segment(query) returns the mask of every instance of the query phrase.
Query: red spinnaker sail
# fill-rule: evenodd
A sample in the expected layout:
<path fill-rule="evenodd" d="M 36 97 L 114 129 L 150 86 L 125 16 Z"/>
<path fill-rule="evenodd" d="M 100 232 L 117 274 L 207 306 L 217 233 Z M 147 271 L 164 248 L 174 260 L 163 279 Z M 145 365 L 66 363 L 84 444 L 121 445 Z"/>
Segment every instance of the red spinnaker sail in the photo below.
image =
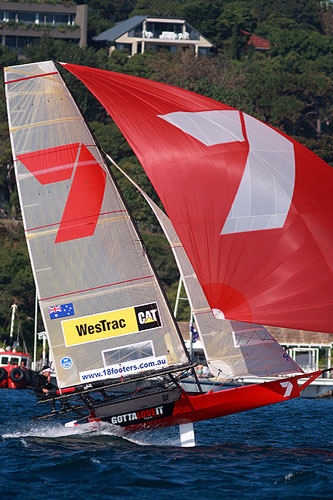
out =
<path fill-rule="evenodd" d="M 331 332 L 333 321 L 333 282 L 332 275 L 333 253 L 333 172 L 330 166 L 297 142 L 262 122 L 223 104 L 191 92 L 156 82 L 121 74 L 65 63 L 66 69 L 79 78 L 105 107 L 119 127 L 137 156 L 156 190 L 174 226 L 191 261 L 211 308 L 221 312 L 228 319 L 294 328 Z"/>

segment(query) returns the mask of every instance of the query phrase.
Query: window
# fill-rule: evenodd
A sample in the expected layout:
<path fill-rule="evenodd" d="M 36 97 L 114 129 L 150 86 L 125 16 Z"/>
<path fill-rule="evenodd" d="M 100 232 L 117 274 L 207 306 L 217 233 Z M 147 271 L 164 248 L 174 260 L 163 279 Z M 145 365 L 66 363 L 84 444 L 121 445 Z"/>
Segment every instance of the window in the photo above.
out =
<path fill-rule="evenodd" d="M 190 26 L 186 24 L 186 28 L 185 29 L 189 34 L 189 38 L 192 40 L 199 40 L 200 38 L 200 34 Z"/>
<path fill-rule="evenodd" d="M 204 365 L 207 365 L 207 362 L 204 353 L 196 350 L 193 353 L 192 360 L 193 362 Z"/>
<path fill-rule="evenodd" d="M 16 36 L 14 36 L 6 35 L 5 40 L 5 45 L 10 49 L 16 49 Z"/>
<path fill-rule="evenodd" d="M 14 11 L 3 11 L 3 14 L 1 19 L 6 22 L 16 20 L 16 15 L 18 14 Z"/>
<path fill-rule="evenodd" d="M 70 19 L 68 14 L 55 14 L 54 17 L 54 21 L 56 25 L 63 24 L 70 24 Z"/>
<path fill-rule="evenodd" d="M 36 21 L 36 13 L 26 12 L 18 12 L 17 20 L 18 22 L 31 23 L 35 23 Z"/>
<path fill-rule="evenodd" d="M 208 56 L 209 50 L 209 48 L 205 47 L 199 47 L 198 50 L 198 55 L 201 56 Z"/>
<path fill-rule="evenodd" d="M 103 351 L 103 354 L 105 366 L 108 366 L 114 364 L 118 364 L 124 362 L 132 361 L 140 359 L 154 356 L 154 353 L 152 341 L 148 340 L 150 341 L 143 342 L 105 351 Z"/>
<path fill-rule="evenodd" d="M 131 37 L 137 37 L 141 38 L 142 34 L 143 27 L 143 23 L 141 23 L 133 29 L 128 32 L 128 36 Z"/>
<path fill-rule="evenodd" d="M 49 24 L 53 25 L 54 23 L 54 14 L 45 14 L 44 21 L 45 19 L 45 24 Z"/>
<path fill-rule="evenodd" d="M 124 50 L 131 54 L 132 46 L 131 44 L 123 43 L 116 43 L 115 46 L 116 49 L 119 50 Z"/>
<path fill-rule="evenodd" d="M 9 358 L 6 356 L 2 356 L 1 361 L 1 365 L 8 365 Z"/>
<path fill-rule="evenodd" d="M 17 48 L 21 48 L 25 46 L 29 45 L 30 37 L 17 37 Z"/>
<path fill-rule="evenodd" d="M 36 23 L 43 25 L 45 24 L 45 18 L 46 14 L 44 13 L 37 13 L 36 16 Z"/>
<path fill-rule="evenodd" d="M 241 324 L 237 325 L 236 323 L 232 322 L 233 331 L 232 333 L 235 347 L 242 347 L 252 345 L 261 344 L 265 342 L 274 342 L 273 338 L 267 330 L 263 326 L 262 328 L 253 326 L 254 327 L 245 327 Z"/>
<path fill-rule="evenodd" d="M 19 358 L 17 357 L 11 357 L 10 362 L 10 364 L 14 365 L 18 365 L 19 363 Z"/>

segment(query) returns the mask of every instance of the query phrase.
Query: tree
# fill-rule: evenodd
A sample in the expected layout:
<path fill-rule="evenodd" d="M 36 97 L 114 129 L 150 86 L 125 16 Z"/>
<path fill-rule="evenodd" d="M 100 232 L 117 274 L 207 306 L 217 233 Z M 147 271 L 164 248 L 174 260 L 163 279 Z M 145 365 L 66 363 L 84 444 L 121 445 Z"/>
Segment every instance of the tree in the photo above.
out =
<path fill-rule="evenodd" d="M 15 302 L 18 306 L 20 314 L 22 331 L 29 347 L 32 348 L 33 342 L 33 318 L 35 289 L 30 264 L 28 253 L 21 224 L 17 222 L 8 221 L 0 224 L 1 245 L 0 246 L 0 319 L 1 333 L 8 333 L 4 327 L 11 305 Z"/>
<path fill-rule="evenodd" d="M 320 31 L 322 27 L 322 15 L 320 2 L 317 0 L 253 0 L 255 10 L 259 23 L 265 20 L 272 13 L 280 15 L 287 18 L 296 20 L 299 26 L 305 28 L 312 28 L 314 27 Z"/>
<path fill-rule="evenodd" d="M 134 3 L 136 4 L 131 13 L 131 15 L 145 15 L 167 17 L 177 17 L 181 8 L 178 0 L 169 0 L 166 3 L 165 0 L 139 0 Z"/>

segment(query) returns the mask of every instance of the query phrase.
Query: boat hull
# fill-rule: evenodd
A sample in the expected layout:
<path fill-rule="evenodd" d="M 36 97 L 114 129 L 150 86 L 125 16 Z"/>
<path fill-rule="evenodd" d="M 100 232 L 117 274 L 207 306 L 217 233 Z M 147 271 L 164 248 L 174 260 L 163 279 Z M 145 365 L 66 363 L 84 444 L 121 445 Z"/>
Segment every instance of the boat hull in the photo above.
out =
<path fill-rule="evenodd" d="M 257 377 L 245 377 L 240 379 L 225 382 L 212 378 L 199 378 L 199 381 L 205 393 L 211 390 L 216 391 L 223 391 L 227 389 L 249 385 L 257 383 Z M 328 397 L 333 391 L 333 378 L 324 378 L 320 377 L 308 386 L 301 392 L 300 397 L 303 398 L 311 399 L 323 397 Z M 194 378 L 190 376 L 182 381 L 181 385 L 185 392 L 198 392 L 197 384 Z M 279 381 L 282 377 L 268 377 L 264 379 L 267 382 L 276 380 Z M 300 386 L 305 380 L 301 379 L 298 382 Z"/>
<path fill-rule="evenodd" d="M 154 394 L 126 401 L 126 405 L 116 404 L 107 404 L 92 411 L 90 421 L 100 420 L 132 430 L 157 427 L 165 427 L 190 423 L 216 418 L 253 409 L 264 406 L 277 403 L 299 397 L 302 389 L 323 373 L 319 371 L 309 374 L 286 378 L 281 380 L 228 389 L 222 391 L 203 393 L 187 393 L 183 390 L 179 391 Z M 299 378 L 306 378 L 306 382 L 300 387 L 298 383 Z M 165 399 L 168 393 L 170 399 Z"/>

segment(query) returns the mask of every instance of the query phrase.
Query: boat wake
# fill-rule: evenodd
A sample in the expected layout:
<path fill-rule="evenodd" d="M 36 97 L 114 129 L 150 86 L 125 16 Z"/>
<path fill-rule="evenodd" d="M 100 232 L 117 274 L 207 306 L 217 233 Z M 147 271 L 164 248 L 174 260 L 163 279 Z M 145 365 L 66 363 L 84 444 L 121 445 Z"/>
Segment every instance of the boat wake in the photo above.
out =
<path fill-rule="evenodd" d="M 70 427 L 66 427 L 60 423 L 35 422 L 17 429 L 6 429 L 0 436 L 3 440 L 18 439 L 37 441 L 59 440 L 60 442 L 78 440 L 87 444 L 90 440 L 95 442 L 100 440 L 105 445 L 110 445 L 121 440 L 140 446 L 180 446 L 179 435 L 173 428 L 163 429 L 153 429 L 134 432 L 130 432 L 120 427 L 104 422 L 96 422 Z"/>

